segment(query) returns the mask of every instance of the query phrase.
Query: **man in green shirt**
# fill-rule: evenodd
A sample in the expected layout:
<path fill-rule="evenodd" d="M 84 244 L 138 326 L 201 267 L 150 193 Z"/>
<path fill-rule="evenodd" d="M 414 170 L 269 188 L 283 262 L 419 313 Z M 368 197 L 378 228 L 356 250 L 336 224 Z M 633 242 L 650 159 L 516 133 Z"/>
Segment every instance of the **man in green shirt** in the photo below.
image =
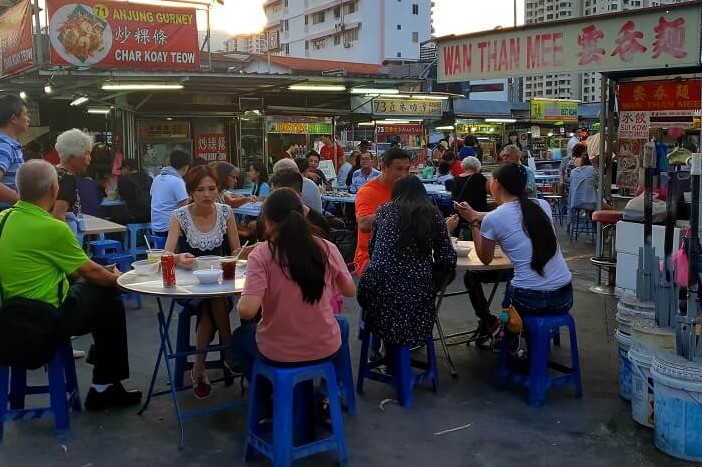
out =
<path fill-rule="evenodd" d="M 58 308 L 60 319 L 59 333 L 66 338 L 93 333 L 95 354 L 92 386 L 86 397 L 85 405 L 87 410 L 96 411 L 112 407 L 124 407 L 136 404 L 142 399 L 140 391 L 126 391 L 120 382 L 129 377 L 126 323 L 124 307 L 116 287 L 119 271 L 106 269 L 89 259 L 66 223 L 56 219 L 49 214 L 56 200 L 59 190 L 56 171 L 52 165 L 42 160 L 30 160 L 19 168 L 16 179 L 19 199 L 13 208 L 0 212 L 0 220 L 9 215 L 0 237 L 0 283 L 5 298 L 24 297 L 48 303 Z M 69 277 L 75 281 L 69 283 Z"/>

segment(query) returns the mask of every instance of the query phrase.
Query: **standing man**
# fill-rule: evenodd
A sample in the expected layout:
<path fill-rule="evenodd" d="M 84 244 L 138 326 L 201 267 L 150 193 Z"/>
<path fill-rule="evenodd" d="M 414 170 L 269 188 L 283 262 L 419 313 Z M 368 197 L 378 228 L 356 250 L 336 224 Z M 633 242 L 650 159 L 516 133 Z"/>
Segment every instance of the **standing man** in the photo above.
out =
<path fill-rule="evenodd" d="M 0 210 L 5 209 L 15 203 L 18 199 L 15 182 L 16 172 L 24 161 L 22 147 L 18 140 L 19 136 L 28 130 L 30 122 L 26 102 L 20 98 L 13 95 L 5 95 L 0 100 Z"/>
<path fill-rule="evenodd" d="M 322 141 L 324 145 L 320 150 L 320 155 L 323 160 L 333 160 L 335 170 L 339 169 L 343 165 L 344 161 L 345 154 L 343 148 L 339 144 L 334 141 L 333 135 L 322 135 Z"/>
<path fill-rule="evenodd" d="M 162 237 L 167 237 L 170 223 L 171 216 L 174 210 L 187 204 L 189 198 L 183 178 L 190 168 L 191 162 L 190 154 L 182 150 L 176 149 L 169 156 L 170 167 L 163 167 L 159 175 L 154 178 L 151 188 L 151 221 L 153 234 Z"/>
<path fill-rule="evenodd" d="M 369 260 L 368 246 L 371 231 L 377 209 L 383 204 L 390 201 L 392 190 L 396 181 L 401 178 L 409 175 L 410 163 L 410 155 L 404 150 L 398 147 L 389 149 L 382 155 L 381 172 L 379 176 L 367 182 L 358 192 L 355 204 L 358 229 L 357 246 L 354 261 L 356 268 L 356 274 L 359 278 L 365 269 Z"/>

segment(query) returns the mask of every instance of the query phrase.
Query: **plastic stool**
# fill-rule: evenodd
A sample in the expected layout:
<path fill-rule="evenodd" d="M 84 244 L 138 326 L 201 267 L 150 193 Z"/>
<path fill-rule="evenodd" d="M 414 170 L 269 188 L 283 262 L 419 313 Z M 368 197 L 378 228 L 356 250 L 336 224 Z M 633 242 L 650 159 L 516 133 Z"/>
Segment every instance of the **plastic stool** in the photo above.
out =
<path fill-rule="evenodd" d="M 135 260 L 134 256 L 128 254 L 114 253 L 113 254 L 101 255 L 93 255 L 92 260 L 101 265 L 108 265 L 115 264 L 121 272 L 127 272 L 131 270 L 131 265 Z M 137 309 L 141 309 L 142 305 L 142 299 L 140 294 L 132 293 L 126 293 L 122 295 L 129 300 L 134 300 L 137 306 Z"/>
<path fill-rule="evenodd" d="M 167 237 L 165 237 L 154 235 L 150 235 L 147 237 L 149 241 L 152 248 L 154 249 L 158 249 L 163 250 L 165 247 L 167 239 Z"/>
<path fill-rule="evenodd" d="M 121 242 L 115 240 L 103 239 L 92 241 L 90 243 L 91 251 L 93 256 L 105 256 L 109 254 L 123 253 L 123 247 Z"/>
<path fill-rule="evenodd" d="M 197 315 L 197 309 L 188 301 L 182 301 L 178 303 L 182 306 L 178 313 L 176 344 L 176 354 L 174 368 L 174 383 L 176 388 L 183 388 L 184 373 L 194 367 L 192 362 L 188 361 L 188 352 L 195 352 L 195 346 L 190 344 L 191 326 L 191 319 Z M 206 361 L 206 368 L 209 369 L 215 368 L 220 369 L 224 369 L 224 353 L 220 350 L 220 359 L 215 361 Z"/>
<path fill-rule="evenodd" d="M 573 217 L 570 219 L 575 221 L 569 223 L 569 230 L 570 242 L 572 243 L 573 240 L 577 241 L 579 234 L 589 235 L 593 241 L 594 239 L 594 230 L 591 216 L 593 211 L 585 209 L 573 208 Z"/>
<path fill-rule="evenodd" d="M 355 415 L 355 398 L 353 378 L 353 372 L 348 340 L 350 331 L 348 322 L 345 317 L 338 315 L 335 316 L 341 331 L 341 346 L 334 359 L 332 360 L 335 367 L 335 371 L 337 376 L 337 382 L 339 386 L 339 396 L 345 401 L 346 409 L 350 415 Z"/>
<path fill-rule="evenodd" d="M 125 248 L 128 253 L 135 257 L 138 255 L 146 254 L 147 249 L 146 245 L 139 247 L 138 245 L 139 239 L 142 239 L 141 235 L 150 235 L 151 231 L 151 223 L 143 223 L 141 224 L 127 224 L 128 236 L 128 243 Z"/>
<path fill-rule="evenodd" d="M 255 450 L 272 460 L 274 467 L 289 466 L 293 461 L 319 453 L 334 450 L 338 451 L 338 464 L 345 467 L 347 463 L 343 422 L 334 366 L 330 361 L 311 365 L 284 367 L 271 365 L 259 359 L 254 364 L 250 386 L 249 407 L 247 429 L 244 446 L 244 460 L 248 459 Z M 329 437 L 297 446 L 293 446 L 294 416 L 294 407 L 299 400 L 297 387 L 304 386 L 316 379 L 324 379 L 328 390 L 332 432 Z M 261 416 L 259 399 L 263 393 L 258 386 L 260 377 L 268 380 L 273 388 L 273 434 L 271 443 L 262 438 Z"/>
<path fill-rule="evenodd" d="M 4 421 L 25 420 L 36 419 L 48 414 L 53 414 L 56 433 L 60 436 L 67 435 L 70 431 L 69 408 L 77 412 L 81 411 L 81 404 L 74 360 L 70 342 L 60 346 L 55 356 L 45 367 L 48 372 L 48 385 L 42 386 L 27 386 L 27 370 L 0 365 L 0 442 L 2 441 L 4 428 Z M 48 394 L 50 398 L 50 406 L 25 409 L 25 397 L 29 395 Z"/>
<path fill-rule="evenodd" d="M 434 392 L 437 392 L 438 380 L 438 375 L 433 336 L 429 336 L 426 344 L 427 350 L 427 363 L 411 360 L 411 346 L 396 346 L 394 358 L 395 366 L 394 375 L 389 375 L 377 369 L 386 362 L 382 359 L 372 361 L 368 359 L 368 352 L 372 334 L 368 329 L 364 329 L 363 334 L 360 360 L 356 390 L 359 394 L 363 394 L 363 383 L 366 378 L 395 386 L 400 405 L 406 408 L 411 407 L 414 385 L 431 381 Z M 412 371 L 412 367 L 422 369 L 419 374 Z"/>
<path fill-rule="evenodd" d="M 527 375 L 514 371 L 508 367 L 508 345 L 503 345 L 500 352 L 498 376 L 500 380 L 518 383 L 526 387 L 529 392 L 529 404 L 536 407 L 541 406 L 546 399 L 546 390 L 571 384 L 575 385 L 576 397 L 580 398 L 582 394 L 582 387 L 575 324 L 573 317 L 569 313 L 564 315 L 539 317 L 529 316 L 523 317 L 523 321 L 528 333 L 528 348 L 529 370 Z M 564 326 L 568 327 L 570 336 L 571 368 L 553 362 L 549 362 L 550 346 L 554 331 Z M 549 367 L 563 374 L 556 376 L 548 376 Z"/>
<path fill-rule="evenodd" d="M 544 199 L 551 205 L 553 219 L 558 221 L 561 226 L 563 225 L 563 220 L 564 216 L 561 203 L 563 198 L 561 195 L 547 194 L 549 195 L 544 195 Z"/>

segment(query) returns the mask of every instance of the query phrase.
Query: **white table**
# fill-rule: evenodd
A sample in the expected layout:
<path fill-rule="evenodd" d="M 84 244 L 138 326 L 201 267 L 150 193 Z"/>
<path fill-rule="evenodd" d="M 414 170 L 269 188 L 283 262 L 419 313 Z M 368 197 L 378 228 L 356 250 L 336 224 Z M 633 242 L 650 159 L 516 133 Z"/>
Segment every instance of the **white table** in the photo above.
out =
<path fill-rule="evenodd" d="M 243 406 L 247 401 L 241 400 L 214 407 L 189 411 L 182 411 L 177 397 L 177 392 L 190 387 L 177 388 L 174 381 L 171 361 L 180 356 L 171 341 L 169 333 L 169 329 L 172 322 L 177 299 L 208 298 L 227 297 L 241 294 L 244 286 L 245 276 L 245 260 L 237 263 L 237 271 L 235 280 L 221 281 L 214 284 L 201 285 L 191 270 L 176 268 L 176 286 L 171 288 L 164 287 L 161 274 L 137 275 L 133 270 L 118 277 L 118 285 L 123 289 L 132 293 L 155 296 L 158 304 L 157 318 L 161 344 L 156 361 L 145 403 L 137 414 L 141 415 L 146 410 L 153 396 L 171 394 L 180 433 L 179 447 L 183 448 L 184 436 L 183 420 Z M 154 393 L 155 382 L 161 365 L 162 357 L 164 359 L 170 390 Z M 222 350 L 222 346 L 211 346 L 203 352 L 191 351 L 187 355 Z M 163 310 L 162 299 L 172 299 L 167 314 Z"/>
<path fill-rule="evenodd" d="M 95 235 L 111 233 L 121 233 L 127 230 L 126 226 L 109 221 L 108 220 L 84 214 L 83 216 L 86 228 L 82 233 L 85 235 Z"/>
<path fill-rule="evenodd" d="M 328 202 L 339 203 L 355 204 L 356 196 L 355 194 L 350 194 L 343 196 L 336 194 L 331 194 L 322 196 L 322 201 Z"/>
<path fill-rule="evenodd" d="M 256 202 L 249 202 L 244 204 L 237 208 L 233 208 L 233 212 L 236 214 L 248 216 L 253 217 L 258 217 L 260 214 L 263 202 L 261 200 Z"/>

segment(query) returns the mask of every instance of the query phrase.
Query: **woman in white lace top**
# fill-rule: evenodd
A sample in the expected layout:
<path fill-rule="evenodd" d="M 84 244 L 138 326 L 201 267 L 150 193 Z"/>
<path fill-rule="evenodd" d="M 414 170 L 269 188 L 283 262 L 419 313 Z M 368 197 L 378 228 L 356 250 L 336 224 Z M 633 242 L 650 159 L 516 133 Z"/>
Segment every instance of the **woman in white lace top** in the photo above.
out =
<path fill-rule="evenodd" d="M 209 255 L 223 256 L 239 250 L 240 244 L 236 224 L 232 210 L 229 206 L 217 203 L 219 181 L 215 170 L 205 166 L 195 166 L 186 174 L 186 188 L 193 202 L 174 211 L 170 223 L 165 249 L 176 252 L 176 265 L 191 268 L 195 257 Z M 213 340 L 215 331 L 219 332 L 219 339 L 222 344 L 230 344 L 231 334 L 229 315 L 232 305 L 230 301 L 224 298 L 201 300 L 191 300 L 188 306 L 196 306 L 199 314 L 196 344 L 197 350 L 205 349 Z M 212 387 L 207 377 L 205 365 L 206 353 L 196 355 L 191 375 L 195 394 L 198 398 L 208 397 L 212 391 Z M 227 354 L 224 364 L 231 371 L 233 359 Z"/>

